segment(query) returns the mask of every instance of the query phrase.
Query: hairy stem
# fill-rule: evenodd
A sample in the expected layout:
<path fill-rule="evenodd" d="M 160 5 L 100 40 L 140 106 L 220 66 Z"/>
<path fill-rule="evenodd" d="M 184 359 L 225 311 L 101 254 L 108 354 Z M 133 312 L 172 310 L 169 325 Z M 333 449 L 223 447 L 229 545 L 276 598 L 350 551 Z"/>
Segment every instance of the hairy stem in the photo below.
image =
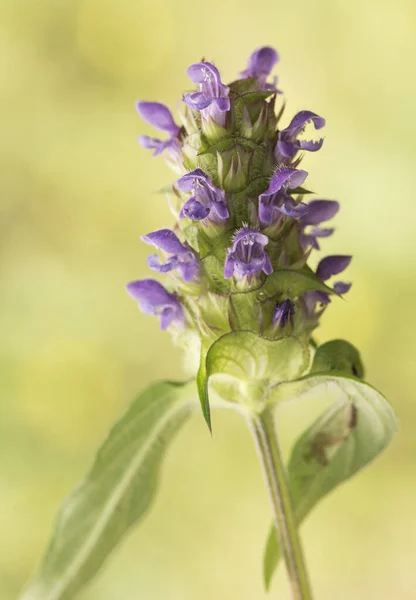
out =
<path fill-rule="evenodd" d="M 249 426 L 256 444 L 272 506 L 275 525 L 279 541 L 286 565 L 289 577 L 293 600 L 312 600 L 312 593 L 292 505 L 288 480 L 286 471 L 281 454 L 273 421 L 272 415 L 267 411 L 259 415 L 252 415 L 248 417 Z"/>

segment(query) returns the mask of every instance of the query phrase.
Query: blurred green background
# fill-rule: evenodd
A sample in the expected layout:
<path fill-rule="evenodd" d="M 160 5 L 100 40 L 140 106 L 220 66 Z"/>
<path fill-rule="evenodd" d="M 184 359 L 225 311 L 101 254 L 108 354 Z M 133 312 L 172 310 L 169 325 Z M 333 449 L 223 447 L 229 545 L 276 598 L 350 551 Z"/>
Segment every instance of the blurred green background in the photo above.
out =
<path fill-rule="evenodd" d="M 153 192 L 173 179 L 165 164 L 137 146 L 136 135 L 150 132 L 134 112 L 135 99 L 166 101 L 172 108 L 187 86 L 186 67 L 203 56 L 216 62 L 226 82 L 242 69 L 251 50 L 265 43 L 276 46 L 282 56 L 277 72 L 288 102 L 286 121 L 299 109 L 310 109 L 327 118 L 326 141 L 320 153 L 306 157 L 310 186 L 322 196 L 342 201 L 336 235 L 324 243 L 324 251 L 355 255 L 347 275 L 355 282 L 345 301 L 333 301 L 318 334 L 319 341 L 343 336 L 363 350 L 368 379 L 388 396 L 400 417 L 400 430 L 391 448 L 375 464 L 332 495 L 317 508 L 302 530 L 317 600 L 416 598 L 416 591 L 415 348 L 416 245 L 414 195 L 415 136 L 416 132 L 414 74 L 416 5 L 413 0 L 327 0 L 287 2 L 131 0 L 1 0 L 0 13 L 1 136 L 0 141 L 0 257 L 1 405 L 0 428 L 0 600 L 13 600 L 36 565 L 48 539 L 57 505 L 84 473 L 101 438 L 138 389 L 156 378 L 182 378 L 180 356 L 154 319 L 142 315 L 124 291 L 125 282 L 148 275 L 145 260 L 149 249 L 138 240 L 141 234 L 171 224 L 164 198 Z M 261 553 L 271 514 L 257 461 L 245 424 L 236 415 L 214 414 L 215 436 L 211 439 L 200 416 L 195 416 L 177 439 L 165 463 L 160 494 L 150 516 L 118 549 L 98 578 L 80 596 L 81 600 L 148 599 L 179 600 L 229 599 L 250 600 L 265 598 L 261 577 Z M 274 582 L 269 598 L 289 598 L 282 569 Z M 285 427 L 285 447 L 290 443 L 291 426 Z"/>

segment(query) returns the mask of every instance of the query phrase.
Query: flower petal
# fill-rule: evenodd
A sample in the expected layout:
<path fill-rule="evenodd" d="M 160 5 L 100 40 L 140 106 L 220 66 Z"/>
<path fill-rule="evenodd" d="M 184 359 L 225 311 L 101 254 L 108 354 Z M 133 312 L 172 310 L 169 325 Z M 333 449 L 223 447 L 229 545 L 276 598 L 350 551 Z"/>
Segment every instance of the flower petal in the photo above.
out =
<path fill-rule="evenodd" d="M 177 316 L 176 312 L 175 312 L 174 308 L 170 307 L 166 307 L 161 313 L 160 316 L 160 326 L 161 330 L 166 330 L 169 325 L 174 321 Z"/>
<path fill-rule="evenodd" d="M 186 192 L 190 192 L 194 189 L 195 185 L 195 180 L 198 182 L 207 186 L 214 192 L 222 190 L 213 185 L 212 181 L 202 169 L 198 168 L 186 174 L 176 181 L 176 187 L 182 191 Z"/>
<path fill-rule="evenodd" d="M 154 102 L 138 101 L 136 104 L 137 111 L 143 120 L 153 126 L 161 130 L 169 133 L 173 136 L 177 136 L 180 131 L 180 127 L 175 124 L 173 117 L 169 109 L 163 103 Z"/>
<path fill-rule="evenodd" d="M 209 82 L 210 79 L 214 80 L 216 84 L 222 84 L 220 74 L 218 70 L 212 63 L 208 62 L 201 62 L 191 65 L 187 70 L 187 74 L 190 79 L 195 83 L 200 84 Z"/>
<path fill-rule="evenodd" d="M 191 260 L 184 262 L 179 262 L 178 266 L 178 270 L 184 282 L 188 282 L 192 281 L 197 274 L 199 270 L 199 265 L 196 259 Z"/>
<path fill-rule="evenodd" d="M 202 110 L 208 107 L 212 103 L 212 98 L 207 96 L 202 92 L 195 92 L 193 93 L 188 93 L 184 95 L 183 102 L 186 103 L 191 109 L 198 110 Z"/>
<path fill-rule="evenodd" d="M 273 271 L 273 267 L 271 263 L 271 261 L 267 253 L 265 251 L 264 262 L 263 271 L 266 275 L 270 275 Z"/>
<path fill-rule="evenodd" d="M 342 255 L 332 255 L 324 258 L 319 262 L 316 273 L 317 277 L 323 281 L 325 281 L 334 275 L 338 274 L 346 269 L 352 260 L 352 256 Z"/>
<path fill-rule="evenodd" d="M 178 268 L 179 262 L 178 258 L 175 256 L 171 257 L 164 262 L 166 263 L 162 263 L 160 257 L 156 254 L 151 254 L 147 259 L 147 264 L 149 268 L 157 272 L 166 273 Z"/>
<path fill-rule="evenodd" d="M 231 257 L 230 255 L 227 255 L 224 266 L 224 279 L 230 279 L 232 276 L 234 272 L 234 261 Z"/>
<path fill-rule="evenodd" d="M 213 212 L 215 212 L 217 216 L 221 219 L 225 219 L 229 217 L 229 212 L 227 206 L 225 202 L 220 202 L 214 201 L 216 202 L 212 202 L 211 208 Z"/>
<path fill-rule="evenodd" d="M 132 282 L 127 285 L 127 291 L 139 304 L 140 309 L 146 314 L 159 315 L 161 328 L 164 329 L 174 321 L 179 325 L 182 325 L 184 321 L 184 312 L 181 304 L 175 294 L 170 293 L 158 282 L 152 279 L 145 279 Z"/>
<path fill-rule="evenodd" d="M 178 254 L 190 251 L 180 242 L 180 241 L 174 232 L 169 229 L 162 229 L 150 233 L 143 236 L 141 236 L 141 240 L 160 249 L 173 254 Z"/>
<path fill-rule="evenodd" d="M 319 150 L 322 147 L 324 140 L 322 137 L 321 139 L 317 141 L 307 140 L 301 140 L 298 142 L 300 149 L 305 150 L 311 152 L 315 152 Z"/>
<path fill-rule="evenodd" d="M 341 295 L 347 293 L 350 289 L 352 285 L 352 283 L 342 282 L 343 281 L 339 281 L 334 284 L 333 288 L 335 292 Z"/>
<path fill-rule="evenodd" d="M 305 110 L 299 112 L 295 115 L 287 128 L 284 129 L 279 133 L 284 134 L 290 134 L 291 137 L 296 137 L 303 129 L 308 122 L 312 122 L 317 130 L 318 130 L 324 127 L 326 122 L 325 119 L 310 111 Z"/>
<path fill-rule="evenodd" d="M 278 204 L 275 208 L 287 216 L 294 218 L 300 217 L 306 214 L 308 210 L 308 206 L 301 202 L 297 203 L 291 196 L 285 195 L 282 202 L 280 206 Z"/>
<path fill-rule="evenodd" d="M 160 283 L 152 279 L 144 279 L 129 283 L 126 287 L 130 296 L 138 302 L 142 311 L 147 314 L 155 314 L 158 307 L 172 304 L 176 299 L 173 295 L 168 292 Z"/>
<path fill-rule="evenodd" d="M 203 220 L 209 215 L 210 211 L 210 207 L 206 207 L 201 204 L 193 197 L 185 203 L 180 213 L 180 218 L 187 218 L 193 220 Z"/>
<path fill-rule="evenodd" d="M 302 226 L 311 225 L 317 225 L 320 223 L 328 220 L 335 216 L 339 209 L 339 204 L 337 201 L 327 200 L 314 200 L 308 203 L 308 211 L 305 216 L 303 216 L 300 222 Z"/>
<path fill-rule="evenodd" d="M 268 189 L 260 195 L 260 198 L 275 194 L 283 188 L 294 189 L 303 184 L 308 174 L 305 170 L 298 170 L 294 168 L 283 166 L 276 170 L 271 179 Z"/>
<path fill-rule="evenodd" d="M 279 55 L 274 48 L 266 46 L 257 49 L 252 53 L 249 59 L 247 69 L 241 73 L 241 76 L 246 77 L 253 77 L 268 76 L 279 59 Z"/>
<path fill-rule="evenodd" d="M 226 112 L 230 110 L 230 99 L 227 97 L 223 97 L 221 98 L 217 98 L 215 99 L 215 103 L 217 107 L 220 112 Z"/>
<path fill-rule="evenodd" d="M 231 252 L 235 251 L 240 243 L 249 242 L 252 244 L 255 243 L 260 244 L 263 248 L 269 243 L 269 239 L 266 235 L 262 234 L 258 231 L 247 227 L 242 227 L 236 234 L 233 240 L 233 244 L 231 248 Z"/>

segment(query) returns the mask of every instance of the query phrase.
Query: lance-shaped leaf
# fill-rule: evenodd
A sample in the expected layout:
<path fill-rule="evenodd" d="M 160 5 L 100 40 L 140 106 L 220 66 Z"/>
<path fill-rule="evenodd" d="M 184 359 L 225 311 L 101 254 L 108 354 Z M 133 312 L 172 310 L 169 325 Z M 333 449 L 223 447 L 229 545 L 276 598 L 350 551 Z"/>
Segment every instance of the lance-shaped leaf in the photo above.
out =
<path fill-rule="evenodd" d="M 250 331 L 235 331 L 224 335 L 216 341 L 202 357 L 201 367 L 198 376 L 198 388 L 205 418 L 209 424 L 209 407 L 208 384 L 212 377 L 215 390 L 224 400 L 246 405 L 246 408 L 257 410 L 258 406 L 266 401 L 269 389 L 280 382 L 289 381 L 298 377 L 308 368 L 310 357 L 308 347 L 300 342 L 297 338 L 289 336 L 273 341 L 261 337 Z"/>
<path fill-rule="evenodd" d="M 334 404 L 311 425 L 300 437 L 294 445 L 288 465 L 288 473 L 292 498 L 296 518 L 299 524 L 319 500 L 341 483 L 349 478 L 375 458 L 389 444 L 396 429 L 396 419 L 392 408 L 385 398 L 375 389 L 362 381 L 342 375 L 329 373 L 310 375 L 298 381 L 279 386 L 280 400 L 298 399 L 313 390 L 322 389 L 322 393 L 331 395 L 334 399 Z M 272 526 L 269 534 L 265 552 L 263 569 L 265 585 L 269 587 L 271 579 L 280 559 L 280 550 L 275 530 Z"/>
<path fill-rule="evenodd" d="M 126 412 L 114 426 L 99 450 L 91 469 L 86 477 L 64 502 L 57 517 L 55 531 L 46 554 L 35 578 L 22 595 L 21 600 L 70 600 L 92 578 L 110 553 L 128 531 L 147 511 L 153 500 L 156 490 L 161 462 L 168 444 L 190 414 L 196 390 L 193 383 L 160 382 L 151 386 L 136 398 Z"/>

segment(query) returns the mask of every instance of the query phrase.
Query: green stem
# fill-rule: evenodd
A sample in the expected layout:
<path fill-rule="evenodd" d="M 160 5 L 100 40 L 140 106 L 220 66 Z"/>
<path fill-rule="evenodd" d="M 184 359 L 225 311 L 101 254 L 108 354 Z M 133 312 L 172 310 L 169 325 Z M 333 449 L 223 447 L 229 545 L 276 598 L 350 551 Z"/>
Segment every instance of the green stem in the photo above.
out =
<path fill-rule="evenodd" d="M 286 471 L 279 446 L 272 415 L 267 411 L 259 415 L 249 415 L 248 420 L 262 466 L 273 510 L 274 520 L 279 541 L 286 565 L 289 577 L 293 600 L 312 600 L 312 593 L 292 505 L 288 480 Z"/>

